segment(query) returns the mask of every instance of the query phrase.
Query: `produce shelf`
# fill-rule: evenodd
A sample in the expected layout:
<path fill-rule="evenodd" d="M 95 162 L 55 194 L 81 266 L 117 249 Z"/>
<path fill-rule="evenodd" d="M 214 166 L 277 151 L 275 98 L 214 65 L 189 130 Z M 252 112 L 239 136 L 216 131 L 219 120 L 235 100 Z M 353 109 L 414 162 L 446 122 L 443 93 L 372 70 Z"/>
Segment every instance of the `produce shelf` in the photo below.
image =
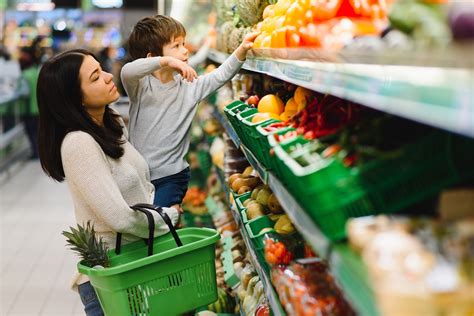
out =
<path fill-rule="evenodd" d="M 272 190 L 277 197 L 285 212 L 290 218 L 295 227 L 316 253 L 321 257 L 328 260 L 331 271 L 345 294 L 347 299 L 356 311 L 358 315 L 369 316 L 380 316 L 367 275 L 365 267 L 361 259 L 351 252 L 346 245 L 331 245 L 330 241 L 325 237 L 313 221 L 280 181 L 270 172 L 266 170 L 248 149 L 244 146 L 240 144 L 240 148 L 252 166 L 257 172 L 259 176 Z M 241 231 L 249 251 L 252 247 L 242 226 Z M 223 120 L 228 121 L 219 112 L 215 111 L 214 116 L 219 117 L 219 121 Z M 240 218 L 233 209 L 232 213 L 236 222 L 240 225 Z M 253 248 L 251 252 L 252 259 L 257 260 Z M 231 126 L 228 122 L 225 126 Z M 234 142 L 240 142 L 237 138 Z"/>
<path fill-rule="evenodd" d="M 253 248 L 245 227 L 242 225 L 238 225 L 245 244 L 249 252 L 253 266 L 254 266 L 256 271 L 263 283 L 264 291 L 270 307 L 274 316 L 282 316 L 286 315 L 286 314 L 282 307 L 277 294 L 274 289 L 269 275 L 265 271 L 261 265 Z M 239 217 L 233 208 L 231 208 L 235 221 Z"/>
<path fill-rule="evenodd" d="M 264 58 L 248 58 L 243 67 L 247 70 L 266 74 L 279 79 L 322 93 L 326 93 L 358 103 L 379 110 L 439 128 L 474 138 L 474 68 L 447 68 L 415 65 L 411 66 L 381 64 L 321 62 Z M 209 58 L 216 62 L 221 63 L 229 56 L 214 50 L 209 53 Z"/>
<path fill-rule="evenodd" d="M 326 258 L 329 250 L 330 245 L 329 241 L 322 233 L 299 204 L 277 178 L 263 166 L 245 146 L 239 145 L 240 148 L 251 165 L 257 172 L 262 181 L 269 186 L 277 197 L 280 203 L 288 216 L 289 216 L 295 227 L 302 235 L 316 253 L 321 257 Z M 237 134 L 233 137 L 227 128 L 231 126 L 227 119 L 216 110 L 213 115 L 221 122 L 222 121 L 226 122 L 223 126 L 233 141 L 240 144 Z"/>

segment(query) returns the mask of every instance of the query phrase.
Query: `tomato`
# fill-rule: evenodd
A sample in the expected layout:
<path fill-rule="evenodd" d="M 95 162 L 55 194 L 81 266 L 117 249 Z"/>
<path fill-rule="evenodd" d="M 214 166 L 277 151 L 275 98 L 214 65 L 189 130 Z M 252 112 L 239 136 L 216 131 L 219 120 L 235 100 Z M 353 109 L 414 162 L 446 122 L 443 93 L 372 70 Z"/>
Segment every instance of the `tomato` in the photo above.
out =
<path fill-rule="evenodd" d="M 350 2 L 350 0 L 343 0 L 341 5 L 336 15 L 336 16 L 341 17 L 354 17 L 358 16 L 355 11 Z"/>
<path fill-rule="evenodd" d="M 268 306 L 266 305 L 260 305 L 257 309 L 255 313 L 255 316 L 270 316 L 270 310 Z"/>

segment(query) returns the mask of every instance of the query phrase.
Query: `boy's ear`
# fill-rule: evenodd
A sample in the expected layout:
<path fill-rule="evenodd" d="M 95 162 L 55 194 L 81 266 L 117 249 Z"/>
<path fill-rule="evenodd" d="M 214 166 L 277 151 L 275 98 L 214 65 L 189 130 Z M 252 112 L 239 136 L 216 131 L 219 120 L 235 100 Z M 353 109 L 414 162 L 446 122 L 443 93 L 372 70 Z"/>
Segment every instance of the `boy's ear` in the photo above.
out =
<path fill-rule="evenodd" d="M 149 58 L 154 56 L 150 53 L 147 53 L 146 58 Z"/>

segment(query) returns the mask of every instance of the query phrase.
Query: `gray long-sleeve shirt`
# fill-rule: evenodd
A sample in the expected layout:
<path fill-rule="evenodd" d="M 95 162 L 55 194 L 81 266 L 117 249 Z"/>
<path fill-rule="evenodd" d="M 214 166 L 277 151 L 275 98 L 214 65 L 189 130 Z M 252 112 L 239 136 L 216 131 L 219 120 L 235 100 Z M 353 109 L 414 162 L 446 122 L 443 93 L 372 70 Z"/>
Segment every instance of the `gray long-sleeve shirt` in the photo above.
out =
<path fill-rule="evenodd" d="M 121 70 L 121 80 L 130 99 L 130 110 L 129 129 L 130 141 L 143 156 L 149 165 L 151 178 L 153 180 L 178 173 L 186 168 L 188 164 L 184 158 L 189 148 L 189 139 L 188 135 L 193 118 L 196 112 L 198 102 L 204 99 L 232 78 L 239 70 L 243 64 L 233 53 L 222 65 L 211 73 L 200 77 L 192 82 L 185 81 L 179 74 L 175 75 L 173 80 L 165 84 L 151 74 L 160 68 L 160 57 L 142 58 L 126 64 Z"/>

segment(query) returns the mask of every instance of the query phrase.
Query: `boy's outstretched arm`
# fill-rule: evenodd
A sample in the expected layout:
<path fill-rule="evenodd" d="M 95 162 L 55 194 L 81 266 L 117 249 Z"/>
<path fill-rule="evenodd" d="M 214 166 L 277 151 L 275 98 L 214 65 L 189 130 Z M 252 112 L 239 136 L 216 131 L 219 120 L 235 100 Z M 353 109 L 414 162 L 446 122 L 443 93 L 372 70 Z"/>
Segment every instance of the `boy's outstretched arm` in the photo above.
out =
<path fill-rule="evenodd" d="M 206 75 L 199 77 L 195 85 L 189 87 L 191 95 L 194 97 L 195 103 L 197 103 L 204 99 L 231 79 L 241 68 L 246 57 L 248 51 L 252 48 L 253 42 L 258 35 L 258 31 L 247 35 L 239 47 L 235 50 L 233 54 L 227 58 L 225 62 L 214 71 Z"/>

